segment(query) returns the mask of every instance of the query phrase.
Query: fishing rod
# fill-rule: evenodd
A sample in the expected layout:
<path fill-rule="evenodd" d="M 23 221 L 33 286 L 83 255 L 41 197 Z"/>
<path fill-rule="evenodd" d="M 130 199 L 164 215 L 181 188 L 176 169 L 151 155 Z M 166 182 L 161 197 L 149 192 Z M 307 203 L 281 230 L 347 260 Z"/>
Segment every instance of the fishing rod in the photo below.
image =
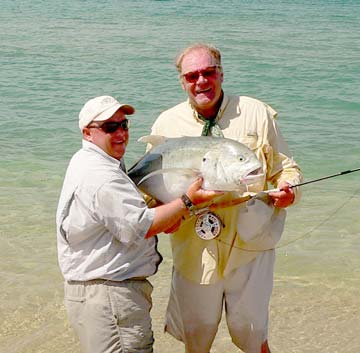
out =
<path fill-rule="evenodd" d="M 215 210 L 218 208 L 224 208 L 234 206 L 247 201 L 253 198 L 257 195 L 265 193 L 266 194 L 282 191 L 282 189 L 275 188 L 277 189 L 270 189 L 259 193 L 254 195 L 248 195 L 229 201 L 221 203 L 218 203 L 205 208 L 200 209 L 195 212 L 195 214 L 200 214 L 204 212 L 206 210 Z M 344 171 L 334 174 L 315 179 L 289 186 L 291 188 L 298 187 L 309 184 L 336 177 L 360 171 L 360 167 L 355 169 L 349 170 Z"/>
<path fill-rule="evenodd" d="M 339 207 L 321 222 L 316 226 L 301 236 L 281 246 L 276 246 L 259 250 L 260 249 L 252 249 L 236 246 L 221 240 L 221 237 L 216 239 L 224 244 L 238 249 L 243 251 L 250 252 L 254 252 L 271 250 L 281 248 L 311 235 L 313 232 L 315 230 L 325 223 L 342 208 L 344 207 L 346 203 L 358 193 L 360 189 L 357 189 L 354 194 Z M 267 190 L 254 195 L 249 195 L 220 204 L 220 207 L 229 207 L 234 206 L 247 201 L 263 193 L 268 194 L 268 193 L 277 192 L 281 191 L 281 189 L 270 189 L 272 190 Z M 360 171 L 360 167 L 355 169 L 349 170 L 344 171 L 334 174 L 315 179 L 289 186 L 292 188 L 297 187 L 313 183 L 332 178 L 356 172 Z M 216 210 L 217 207 L 219 207 L 219 203 L 206 208 L 209 210 Z M 198 210 L 203 211 L 204 210 Z"/>
<path fill-rule="evenodd" d="M 298 187 L 301 186 L 317 182 L 328 179 L 344 175 L 360 171 L 360 168 L 354 168 L 356 169 L 347 170 L 330 175 L 315 179 L 307 181 L 293 185 L 290 185 L 290 188 Z M 282 190 L 280 189 L 270 189 L 272 190 L 267 190 L 266 193 L 273 192 L 277 192 Z"/>

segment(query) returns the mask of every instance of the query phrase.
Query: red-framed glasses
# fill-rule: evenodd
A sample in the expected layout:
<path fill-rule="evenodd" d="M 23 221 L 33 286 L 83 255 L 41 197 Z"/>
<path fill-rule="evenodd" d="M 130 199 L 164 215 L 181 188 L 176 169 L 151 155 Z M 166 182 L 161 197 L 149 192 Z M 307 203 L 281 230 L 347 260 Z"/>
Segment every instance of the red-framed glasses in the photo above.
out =
<path fill-rule="evenodd" d="M 200 75 L 204 78 L 206 79 L 215 77 L 217 73 L 218 65 L 213 65 L 215 66 L 210 66 L 204 69 L 195 71 L 193 71 L 180 75 L 189 83 L 195 83 L 199 79 Z"/>

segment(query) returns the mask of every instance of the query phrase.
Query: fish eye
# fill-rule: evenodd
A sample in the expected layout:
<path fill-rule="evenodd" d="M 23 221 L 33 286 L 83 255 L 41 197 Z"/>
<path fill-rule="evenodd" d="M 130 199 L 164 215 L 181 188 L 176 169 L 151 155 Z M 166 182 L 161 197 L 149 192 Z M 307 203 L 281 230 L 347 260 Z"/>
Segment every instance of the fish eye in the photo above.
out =
<path fill-rule="evenodd" d="M 241 162 L 245 160 L 245 158 L 243 157 L 239 157 L 239 161 L 241 161 Z"/>
<path fill-rule="evenodd" d="M 202 160 L 204 163 L 206 160 L 205 156 Z"/>

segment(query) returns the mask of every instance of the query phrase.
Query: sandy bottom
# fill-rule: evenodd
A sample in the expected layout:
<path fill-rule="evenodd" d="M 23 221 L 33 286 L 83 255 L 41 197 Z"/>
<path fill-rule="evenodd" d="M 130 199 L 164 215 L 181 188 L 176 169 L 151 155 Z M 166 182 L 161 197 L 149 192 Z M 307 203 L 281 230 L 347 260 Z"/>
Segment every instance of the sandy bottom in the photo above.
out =
<path fill-rule="evenodd" d="M 298 274 L 296 270 L 297 265 L 287 256 L 282 255 L 278 258 L 275 285 L 271 303 L 270 320 L 270 343 L 273 353 L 350 353 L 360 352 L 360 311 L 359 276 L 346 275 L 341 281 L 318 272 L 314 275 Z M 31 281 L 25 277 L 1 289 L 1 299 L 0 352 L 9 353 L 80 353 L 79 344 L 68 323 L 63 305 L 62 278 L 55 263 L 48 265 L 44 271 L 37 274 Z M 154 306 L 152 311 L 153 325 L 156 340 L 154 350 L 160 353 L 183 353 L 182 344 L 163 332 L 163 319 L 167 301 L 171 268 L 171 259 L 165 259 L 157 275 L 151 279 L 154 286 L 153 298 Z M 212 353 L 239 352 L 232 343 L 228 335 L 225 323 L 223 319 L 212 349 Z M 290 261 L 293 267 L 287 265 Z"/>

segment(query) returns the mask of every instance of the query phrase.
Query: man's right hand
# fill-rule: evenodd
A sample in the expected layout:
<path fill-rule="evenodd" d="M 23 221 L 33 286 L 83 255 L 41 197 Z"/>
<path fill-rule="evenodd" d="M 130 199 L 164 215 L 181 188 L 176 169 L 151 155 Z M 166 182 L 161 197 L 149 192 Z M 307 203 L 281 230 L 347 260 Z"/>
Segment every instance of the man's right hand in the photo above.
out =
<path fill-rule="evenodd" d="M 225 193 L 221 191 L 205 190 L 201 188 L 203 182 L 203 178 L 199 178 L 193 182 L 189 187 L 186 193 L 186 194 L 193 204 L 196 205 L 204 203 L 209 201 L 216 197 L 220 196 L 224 194 Z"/>

